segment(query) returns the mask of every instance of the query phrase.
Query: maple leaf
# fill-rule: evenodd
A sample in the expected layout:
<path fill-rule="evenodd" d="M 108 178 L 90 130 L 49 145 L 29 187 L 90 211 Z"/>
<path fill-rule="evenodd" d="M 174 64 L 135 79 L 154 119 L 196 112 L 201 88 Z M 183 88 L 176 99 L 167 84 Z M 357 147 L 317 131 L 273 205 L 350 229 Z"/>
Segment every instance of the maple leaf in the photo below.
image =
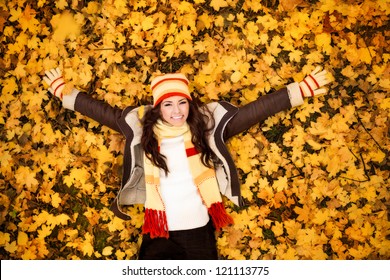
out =
<path fill-rule="evenodd" d="M 118 218 L 119 217 L 114 217 L 110 222 L 108 225 L 108 228 L 110 232 L 118 231 L 123 230 L 125 225 L 124 226 L 124 221 Z"/>
<path fill-rule="evenodd" d="M 28 236 L 25 232 L 19 231 L 18 234 L 17 238 L 17 242 L 18 246 L 25 246 L 27 245 L 29 240 Z"/>
<path fill-rule="evenodd" d="M 98 2 L 93 1 L 89 2 L 88 2 L 87 8 L 86 6 L 84 9 L 88 14 L 94 14 L 98 13 L 100 6 Z"/>
<path fill-rule="evenodd" d="M 24 166 L 20 166 L 17 170 L 15 175 L 16 181 L 20 186 L 26 186 L 27 190 L 32 191 L 30 192 L 35 192 L 38 186 L 38 180 L 34 177 L 36 176 L 36 172 L 32 171 L 29 167 Z M 23 190 L 19 189 L 19 192 Z"/>
<path fill-rule="evenodd" d="M 56 6 L 57 8 L 63 10 L 61 9 L 65 9 L 68 5 L 68 2 L 65 0 L 60 0 L 56 1 Z"/>
<path fill-rule="evenodd" d="M 61 197 L 60 197 L 59 193 L 55 193 L 51 195 L 51 203 L 54 208 L 58 208 L 60 204 L 62 201 Z"/>
<path fill-rule="evenodd" d="M 64 183 L 69 187 L 77 180 L 79 181 L 81 178 L 84 182 L 85 180 L 85 173 L 83 173 L 82 169 L 74 168 L 73 168 L 70 173 L 69 175 L 64 176 Z"/>
<path fill-rule="evenodd" d="M 210 5 L 214 10 L 219 11 L 220 9 L 228 6 L 228 4 L 226 0 L 211 0 Z"/>
<path fill-rule="evenodd" d="M 88 220 L 92 226 L 98 224 L 100 217 L 99 213 L 94 209 L 89 207 L 88 206 L 87 210 L 83 215 L 88 218 Z"/>
<path fill-rule="evenodd" d="M 301 60 L 301 58 L 303 54 L 303 52 L 299 50 L 294 50 L 290 52 L 289 55 L 290 60 L 293 61 L 300 62 Z"/>
<path fill-rule="evenodd" d="M 294 212 L 296 212 L 299 216 L 297 218 L 298 221 L 302 221 L 303 223 L 307 223 L 309 220 L 311 216 L 311 210 L 307 205 L 303 205 L 303 207 L 302 208 L 297 206 L 294 208 Z"/>
<path fill-rule="evenodd" d="M 0 147 L 0 171 L 4 174 L 5 174 L 11 171 L 11 166 L 13 162 L 12 157 L 9 151 L 7 150 L 5 150 L 5 144 L 4 147 Z"/>
<path fill-rule="evenodd" d="M 332 42 L 331 35 L 327 33 L 320 33 L 322 34 L 317 34 L 315 37 L 315 41 L 316 45 L 322 49 L 322 51 L 326 53 L 326 54 L 330 54 L 332 51 L 331 40 Z"/>
<path fill-rule="evenodd" d="M 329 216 L 329 211 L 326 209 L 322 209 L 318 211 L 317 211 L 315 215 L 314 216 L 313 222 L 319 225 L 321 225 L 326 221 L 328 220 Z"/>
<path fill-rule="evenodd" d="M 42 239 L 42 240 L 44 239 L 52 233 L 53 228 L 49 226 L 43 225 L 42 226 L 40 230 L 37 230 L 38 234 L 38 239 Z"/>
<path fill-rule="evenodd" d="M 85 239 L 80 243 L 78 247 L 79 247 L 84 255 L 85 256 L 92 256 L 94 249 L 93 244 L 94 236 L 87 232 L 85 235 Z"/>
<path fill-rule="evenodd" d="M 209 29 L 212 25 L 212 23 L 213 21 L 211 16 L 205 13 L 204 13 L 199 16 L 198 15 L 197 22 L 197 26 L 198 30 Z"/>
<path fill-rule="evenodd" d="M 81 31 L 81 26 L 75 19 L 72 14 L 68 12 L 63 12 L 65 13 L 55 15 L 50 22 L 52 25 L 54 30 L 53 39 L 57 42 L 62 42 L 66 40 L 66 39 L 75 40 L 80 33 Z"/>
<path fill-rule="evenodd" d="M 147 31 L 153 28 L 154 26 L 154 20 L 153 18 L 149 16 L 142 20 L 142 29 L 145 31 Z"/>
<path fill-rule="evenodd" d="M 37 34 L 39 30 L 39 22 L 35 17 L 36 11 L 33 9 L 32 9 L 30 5 L 27 5 L 22 14 L 20 15 L 19 22 L 23 30 L 28 30 L 33 34 Z"/>
<path fill-rule="evenodd" d="M 288 188 L 287 177 L 283 176 L 284 177 L 280 177 L 276 180 L 274 182 L 272 186 L 275 190 L 279 192 L 283 190 Z"/>
<path fill-rule="evenodd" d="M 304 1 L 302 0 L 280 0 L 280 5 L 284 11 L 290 11 L 294 9 Z"/>
<path fill-rule="evenodd" d="M 276 237 L 283 235 L 284 231 L 283 223 L 277 221 L 274 223 L 276 224 L 271 227 L 271 229 L 272 231 Z"/>

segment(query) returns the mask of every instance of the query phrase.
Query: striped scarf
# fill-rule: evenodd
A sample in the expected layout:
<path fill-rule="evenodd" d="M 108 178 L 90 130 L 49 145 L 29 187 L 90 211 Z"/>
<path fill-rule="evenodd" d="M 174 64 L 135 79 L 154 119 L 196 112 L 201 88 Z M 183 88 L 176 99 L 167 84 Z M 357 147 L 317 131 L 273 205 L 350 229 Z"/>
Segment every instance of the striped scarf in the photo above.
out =
<path fill-rule="evenodd" d="M 201 153 L 198 152 L 191 141 L 191 133 L 187 123 L 180 127 L 170 126 L 159 120 L 153 130 L 160 144 L 162 139 L 183 136 L 190 169 L 193 179 L 203 203 L 208 209 L 209 214 L 216 230 L 220 230 L 223 227 L 233 223 L 232 218 L 227 214 L 223 204 L 214 168 L 207 168 L 201 161 Z M 160 191 L 160 169 L 156 167 L 145 155 L 144 160 L 146 191 L 145 212 L 143 230 L 143 234 L 150 234 L 151 238 L 162 237 L 168 238 L 169 236 L 165 207 Z"/>

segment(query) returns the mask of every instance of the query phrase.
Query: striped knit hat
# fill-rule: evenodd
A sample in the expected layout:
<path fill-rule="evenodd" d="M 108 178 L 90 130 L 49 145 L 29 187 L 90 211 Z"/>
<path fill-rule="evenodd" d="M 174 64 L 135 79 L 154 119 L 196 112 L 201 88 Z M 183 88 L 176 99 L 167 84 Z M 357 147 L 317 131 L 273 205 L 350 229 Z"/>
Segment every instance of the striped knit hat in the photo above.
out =
<path fill-rule="evenodd" d="M 167 74 L 154 78 L 151 83 L 151 87 L 153 96 L 153 106 L 157 106 L 160 102 L 166 98 L 173 96 L 182 96 L 192 101 L 189 91 L 188 84 L 189 82 L 185 75 L 180 73 L 174 73 L 172 74 Z"/>

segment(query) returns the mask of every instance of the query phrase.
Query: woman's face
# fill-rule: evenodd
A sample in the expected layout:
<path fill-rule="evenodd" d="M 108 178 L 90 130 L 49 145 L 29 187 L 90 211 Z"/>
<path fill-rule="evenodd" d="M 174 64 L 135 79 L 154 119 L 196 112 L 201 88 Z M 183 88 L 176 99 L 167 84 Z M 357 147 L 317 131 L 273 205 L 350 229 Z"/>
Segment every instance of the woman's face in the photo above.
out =
<path fill-rule="evenodd" d="M 163 120 L 173 126 L 181 126 L 186 122 L 189 112 L 189 102 L 187 98 L 180 96 L 172 96 L 165 99 L 161 102 L 161 106 L 160 108 L 161 112 L 161 116 Z"/>

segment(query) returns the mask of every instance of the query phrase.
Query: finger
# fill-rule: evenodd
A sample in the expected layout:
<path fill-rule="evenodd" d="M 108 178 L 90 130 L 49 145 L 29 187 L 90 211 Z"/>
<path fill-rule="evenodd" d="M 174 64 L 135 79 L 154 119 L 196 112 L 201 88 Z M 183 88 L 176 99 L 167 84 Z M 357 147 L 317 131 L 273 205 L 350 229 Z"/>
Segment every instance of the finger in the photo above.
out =
<path fill-rule="evenodd" d="M 48 71 L 45 71 L 46 76 L 51 80 L 55 79 L 54 78 L 54 77 L 50 70 L 46 70 Z"/>
<path fill-rule="evenodd" d="M 43 77 L 44 82 L 49 86 L 50 86 L 51 82 L 51 81 L 48 77 L 44 76 L 46 77 Z"/>
<path fill-rule="evenodd" d="M 61 76 L 62 74 L 62 73 L 59 67 L 58 67 L 55 69 L 58 76 Z"/>
<path fill-rule="evenodd" d="M 324 94 L 327 92 L 327 89 L 322 87 L 323 88 L 321 88 L 314 90 L 314 94 L 315 96 L 319 95 Z"/>
<path fill-rule="evenodd" d="M 324 70 L 314 75 L 317 77 L 318 76 L 319 77 L 326 76 L 328 72 L 326 71 L 328 70 Z"/>
<path fill-rule="evenodd" d="M 330 79 L 328 75 L 324 75 L 326 76 L 321 77 L 318 81 L 321 87 L 322 86 L 329 84 L 332 80 L 333 79 Z"/>
<path fill-rule="evenodd" d="M 311 76 L 312 74 L 313 76 L 317 74 L 317 72 L 318 72 L 323 68 L 319 66 L 318 66 L 311 72 Z"/>
<path fill-rule="evenodd" d="M 57 72 L 56 69 L 51 69 L 50 71 L 54 78 L 60 77 L 59 76 Z"/>
<path fill-rule="evenodd" d="M 326 77 L 316 77 L 316 80 L 319 86 L 318 87 L 318 88 L 323 86 L 324 85 L 328 83 Z"/>
<path fill-rule="evenodd" d="M 326 78 L 323 79 L 321 83 L 321 86 L 324 86 L 330 83 L 332 80 L 331 80 L 326 77 Z"/>

